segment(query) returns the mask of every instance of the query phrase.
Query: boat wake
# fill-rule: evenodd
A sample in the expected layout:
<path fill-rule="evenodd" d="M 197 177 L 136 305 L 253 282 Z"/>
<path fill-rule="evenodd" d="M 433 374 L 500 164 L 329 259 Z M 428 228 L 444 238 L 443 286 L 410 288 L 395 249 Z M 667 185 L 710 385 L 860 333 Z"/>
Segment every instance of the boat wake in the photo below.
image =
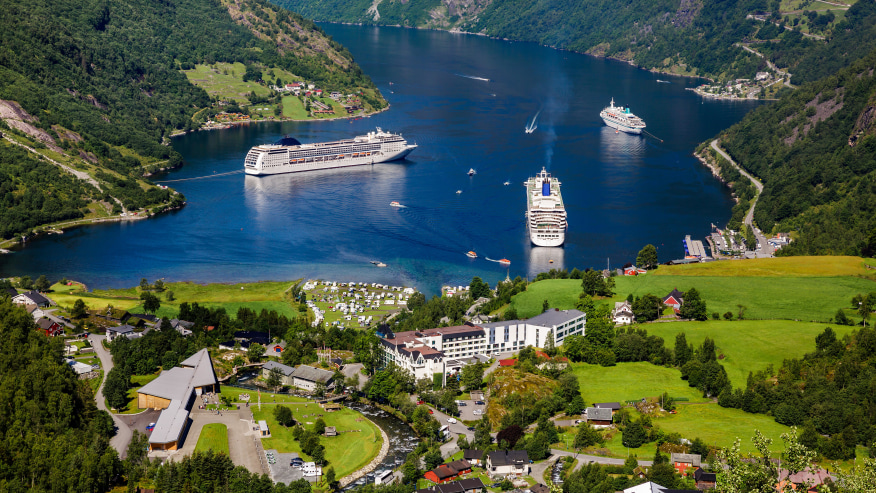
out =
<path fill-rule="evenodd" d="M 462 77 L 481 81 L 490 82 L 490 79 L 476 76 L 469 75 L 457 73 L 455 75 Z"/>
<path fill-rule="evenodd" d="M 525 128 L 525 133 L 530 134 L 534 132 L 538 127 L 537 122 L 541 110 L 539 110 L 528 125 Z"/>

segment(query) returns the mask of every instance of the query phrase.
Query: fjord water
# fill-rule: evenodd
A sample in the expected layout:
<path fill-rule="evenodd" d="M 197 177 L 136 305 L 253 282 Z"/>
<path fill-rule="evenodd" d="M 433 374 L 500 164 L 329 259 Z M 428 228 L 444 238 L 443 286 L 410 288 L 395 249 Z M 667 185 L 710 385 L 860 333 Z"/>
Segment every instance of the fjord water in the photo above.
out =
<path fill-rule="evenodd" d="M 93 288 L 135 286 L 140 278 L 216 282 L 295 279 L 301 277 L 403 283 L 434 294 L 442 283 L 465 284 L 476 274 L 492 284 L 508 275 L 531 276 L 551 268 L 618 266 L 635 260 L 636 252 L 648 242 L 657 245 L 661 262 L 683 256 L 683 235 L 701 238 L 710 231 L 710 224 L 724 225 L 733 203 L 729 193 L 691 154 L 693 147 L 742 118 L 757 103 L 702 100 L 686 88 L 700 81 L 649 73 L 623 63 L 532 45 L 443 32 L 324 24 L 324 29 L 351 52 L 393 106 L 374 117 L 352 120 L 252 124 L 222 131 L 200 132 L 174 139 L 173 146 L 185 157 L 185 167 L 158 178 L 187 196 L 186 208 L 148 220 L 90 226 L 33 241 L 20 251 L 0 257 L 2 275 L 44 274 L 81 280 Z M 406 161 L 356 168 L 261 177 L 225 173 L 241 170 L 245 154 L 253 144 L 272 143 L 287 134 L 309 143 L 346 138 L 372 130 L 377 126 L 403 135 L 420 146 Z M 544 167 L 561 180 L 569 225 L 565 248 L 530 247 L 524 221 L 526 205 L 522 182 Z M 656 138 L 618 133 L 604 125 L 597 113 L 613 98 L 643 118 Z M 526 135 L 524 128 L 540 110 L 535 132 Z M 511 260 L 509 269 L 484 258 Z M 368 261 L 381 260 L 389 267 L 377 268 Z M 469 249 L 478 252 L 477 260 L 464 256 Z M 394 200 L 407 207 L 389 207 Z"/>

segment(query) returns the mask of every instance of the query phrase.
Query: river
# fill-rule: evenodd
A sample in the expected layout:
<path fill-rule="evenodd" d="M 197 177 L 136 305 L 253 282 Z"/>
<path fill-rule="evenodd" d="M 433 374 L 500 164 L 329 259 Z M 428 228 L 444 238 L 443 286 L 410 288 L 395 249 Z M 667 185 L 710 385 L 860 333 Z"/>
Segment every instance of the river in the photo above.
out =
<path fill-rule="evenodd" d="M 372 117 L 353 120 L 253 124 L 220 131 L 200 132 L 174 139 L 173 145 L 185 157 L 185 167 L 157 178 L 180 190 L 189 199 L 186 208 L 148 220 L 83 227 L 33 241 L 13 254 L 0 256 L 0 274 L 73 278 L 95 288 L 136 286 L 140 278 L 210 282 L 276 280 L 315 277 L 413 285 L 431 295 L 443 284 L 467 284 L 476 274 L 492 284 L 507 276 L 532 276 L 551 268 L 617 267 L 632 261 L 644 244 L 656 244 L 661 261 L 682 257 L 684 234 L 700 238 L 709 233 L 711 224 L 724 225 L 733 204 L 729 191 L 691 156 L 694 147 L 738 120 L 758 103 L 703 100 L 686 89 L 700 81 L 651 73 L 619 62 L 539 46 L 444 32 L 382 27 L 323 25 L 327 32 L 348 48 L 391 103 L 391 109 Z M 252 145 L 273 142 L 287 134 L 309 143 L 360 135 L 378 126 L 399 133 L 420 146 L 405 161 L 358 168 L 264 177 L 219 174 L 242 170 L 242 159 Z M 561 180 L 569 224 L 565 248 L 531 248 L 524 223 L 525 199 L 522 182 L 545 167 Z M 597 113 L 613 99 L 642 117 L 655 138 L 617 133 L 604 125 Z M 529 135 L 523 130 L 538 112 L 537 129 Z M 512 260 L 509 269 L 484 258 Z M 480 258 L 470 260 L 463 253 L 474 249 Z M 369 260 L 385 261 L 387 268 L 374 267 Z M 389 207 L 396 200 L 407 208 Z"/>

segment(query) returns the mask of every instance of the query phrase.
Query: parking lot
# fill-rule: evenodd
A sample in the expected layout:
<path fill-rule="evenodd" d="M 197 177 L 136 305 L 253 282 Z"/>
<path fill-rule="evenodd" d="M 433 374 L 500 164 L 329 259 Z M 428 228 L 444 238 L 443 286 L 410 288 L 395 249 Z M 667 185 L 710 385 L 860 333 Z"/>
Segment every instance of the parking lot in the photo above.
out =
<path fill-rule="evenodd" d="M 296 453 L 280 453 L 276 449 L 265 450 L 266 457 L 274 456 L 274 463 L 267 462 L 271 472 L 271 477 L 275 483 L 282 483 L 289 484 L 303 478 L 303 473 L 301 467 L 295 468 L 290 465 L 292 459 L 296 459 L 300 456 Z"/>
<path fill-rule="evenodd" d="M 477 404 L 477 402 L 485 403 L 484 401 L 468 400 L 462 400 L 457 402 L 460 413 L 460 420 L 465 421 L 475 421 L 481 419 L 486 409 L 485 404 Z"/>

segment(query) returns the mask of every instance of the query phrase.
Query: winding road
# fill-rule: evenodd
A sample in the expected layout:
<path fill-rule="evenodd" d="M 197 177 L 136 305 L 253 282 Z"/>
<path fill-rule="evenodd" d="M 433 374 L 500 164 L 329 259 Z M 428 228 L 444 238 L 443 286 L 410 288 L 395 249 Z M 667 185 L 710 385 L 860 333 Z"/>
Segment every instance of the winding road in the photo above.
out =
<path fill-rule="evenodd" d="M 132 431 L 123 421 L 121 417 L 113 413 L 106 407 L 103 389 L 108 373 L 113 367 L 112 357 L 109 352 L 103 346 L 103 342 L 106 337 L 102 335 L 90 334 L 88 339 L 101 362 L 101 365 L 104 371 L 104 376 L 98 389 L 95 395 L 96 402 L 99 409 L 107 411 L 112 417 L 116 427 L 116 434 L 110 441 L 110 445 L 117 450 L 120 458 L 125 458 L 128 446 L 132 438 Z"/>
<path fill-rule="evenodd" d="M 754 249 L 757 257 L 769 257 L 773 255 L 774 249 L 767 242 L 767 240 L 760 230 L 753 225 L 753 213 L 759 197 L 763 190 L 763 184 L 740 166 L 724 151 L 718 146 L 718 139 L 711 141 L 711 147 L 723 157 L 743 175 L 750 180 L 757 190 L 757 194 L 753 200 L 750 208 L 745 217 L 743 222 L 751 228 L 761 248 Z"/>

